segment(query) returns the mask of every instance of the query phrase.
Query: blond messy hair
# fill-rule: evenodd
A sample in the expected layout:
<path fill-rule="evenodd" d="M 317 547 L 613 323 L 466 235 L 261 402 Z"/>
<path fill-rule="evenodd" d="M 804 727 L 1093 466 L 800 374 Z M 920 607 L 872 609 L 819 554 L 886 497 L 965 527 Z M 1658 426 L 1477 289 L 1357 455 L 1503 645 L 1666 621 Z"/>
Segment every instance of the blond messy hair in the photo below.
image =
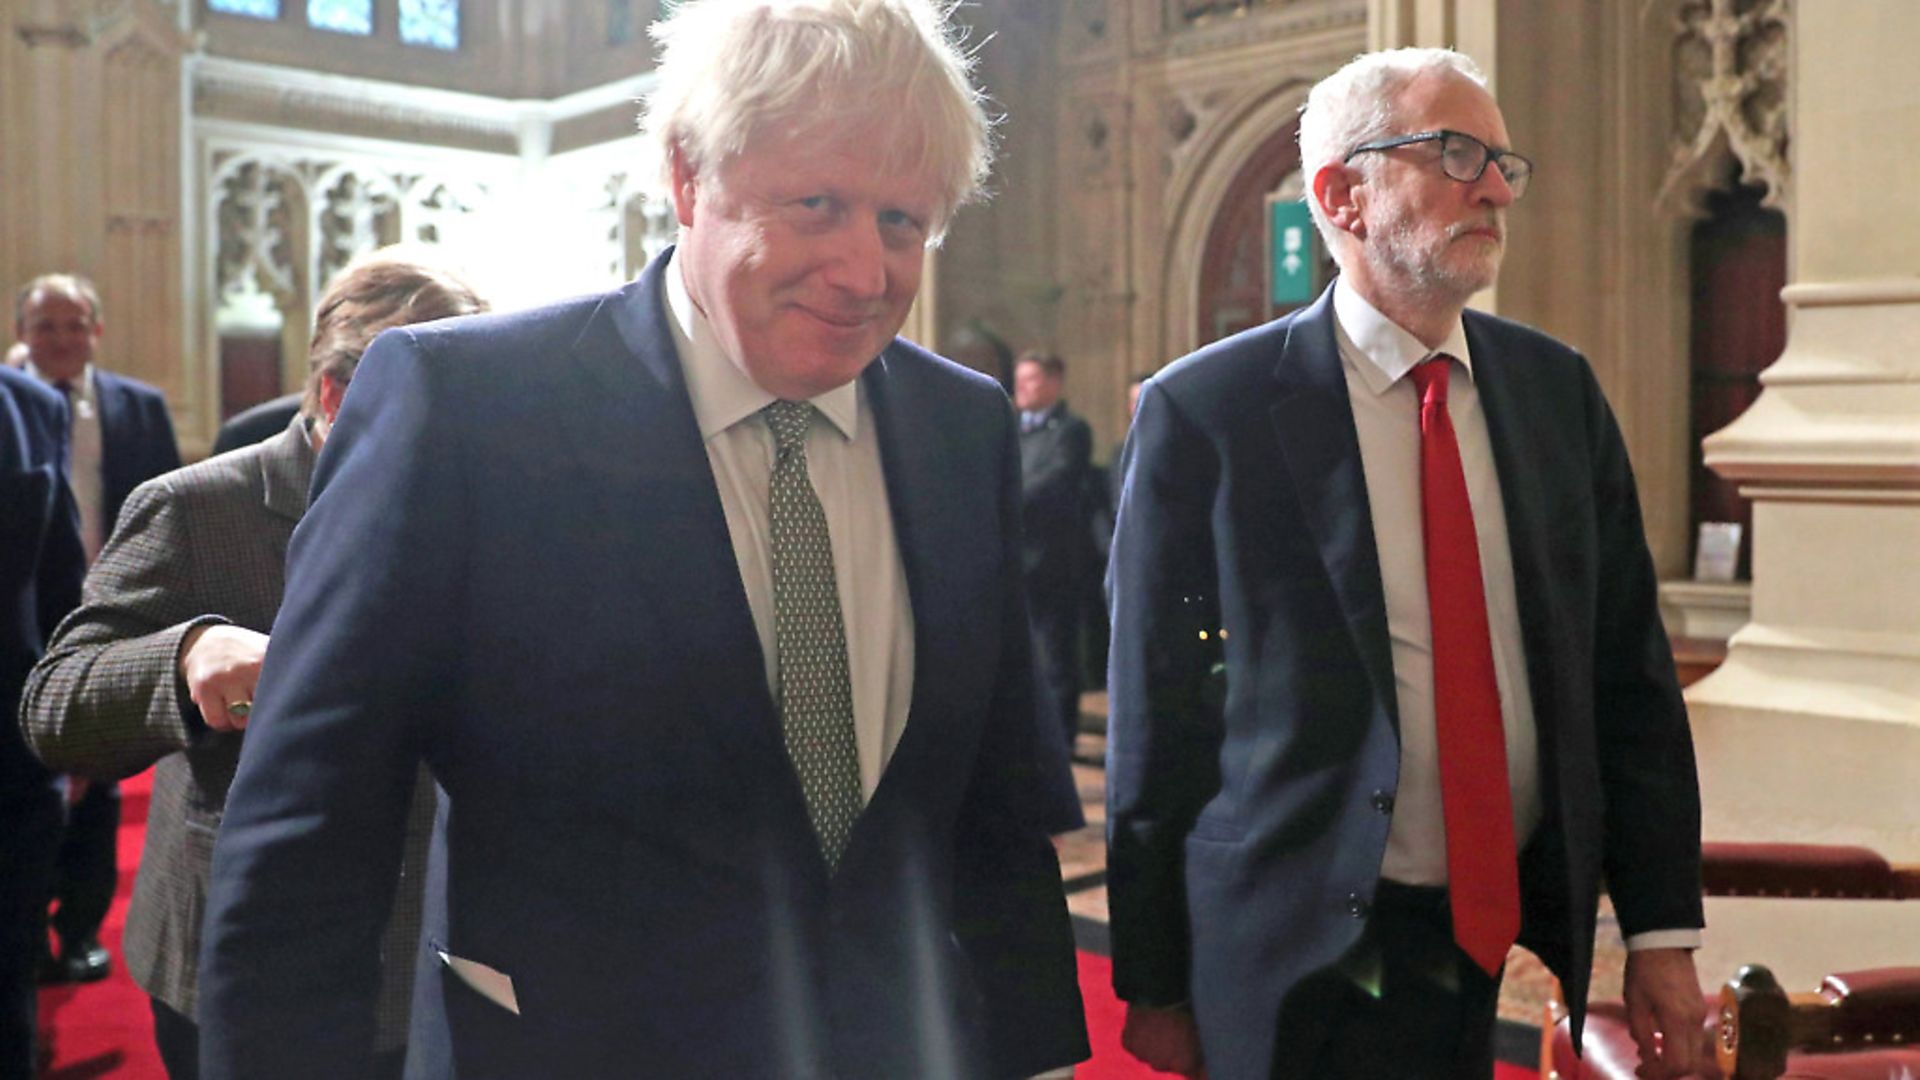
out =
<path fill-rule="evenodd" d="M 717 176 L 719 168 L 763 134 L 843 130 L 858 124 L 896 150 L 898 171 L 927 171 L 940 188 L 929 242 L 937 244 L 958 208 L 978 195 L 992 165 L 991 125 L 971 76 L 973 60 L 961 47 L 947 0 L 688 0 L 649 30 L 662 51 L 654 90 L 647 97 L 640 127 L 656 148 L 669 185 L 676 155 L 693 175 Z"/>

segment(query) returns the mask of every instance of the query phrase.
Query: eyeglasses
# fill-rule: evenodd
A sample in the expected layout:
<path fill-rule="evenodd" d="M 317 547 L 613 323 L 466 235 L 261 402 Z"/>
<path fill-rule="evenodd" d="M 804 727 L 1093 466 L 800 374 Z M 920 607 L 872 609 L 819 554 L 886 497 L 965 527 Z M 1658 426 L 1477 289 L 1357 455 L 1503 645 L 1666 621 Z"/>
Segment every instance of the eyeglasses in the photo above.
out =
<path fill-rule="evenodd" d="M 1419 143 L 1438 141 L 1441 145 L 1441 165 L 1446 176 L 1461 183 L 1475 183 L 1482 177 L 1489 163 L 1495 164 L 1516 200 L 1524 194 L 1533 171 L 1533 164 L 1528 158 L 1507 150 L 1494 150 L 1474 136 L 1451 130 L 1439 130 L 1386 138 L 1362 144 L 1349 152 L 1343 160 L 1343 165 L 1361 153 L 1385 151 Z"/>

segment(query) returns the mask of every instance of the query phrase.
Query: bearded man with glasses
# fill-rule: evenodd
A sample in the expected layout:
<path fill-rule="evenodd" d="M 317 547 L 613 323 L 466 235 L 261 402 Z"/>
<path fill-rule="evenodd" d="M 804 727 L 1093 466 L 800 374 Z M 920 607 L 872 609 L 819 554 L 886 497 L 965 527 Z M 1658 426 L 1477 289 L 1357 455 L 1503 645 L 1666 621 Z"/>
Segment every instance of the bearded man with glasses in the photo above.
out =
<path fill-rule="evenodd" d="M 1129 1005 L 1123 1042 L 1158 1068 L 1221 1080 L 1262 1077 L 1486 1079 L 1491 1074 L 1493 1017 L 1508 949 L 1520 943 L 1562 978 L 1579 1027 L 1589 979 L 1599 890 L 1607 888 L 1627 939 L 1626 996 L 1646 1078 L 1688 1076 L 1703 1062 L 1703 1002 L 1690 954 L 1700 935 L 1698 788 L 1687 721 L 1656 603 L 1655 579 L 1623 439 L 1584 357 L 1534 329 L 1465 308 L 1471 295 L 1494 284 L 1506 240 L 1506 212 L 1532 179 L 1477 66 L 1452 51 L 1407 49 L 1361 56 L 1312 90 L 1299 127 L 1310 210 L 1342 273 L 1314 305 L 1181 359 L 1147 382 L 1123 458 L 1126 477 L 1110 565 L 1109 885 L 1115 990 Z"/>

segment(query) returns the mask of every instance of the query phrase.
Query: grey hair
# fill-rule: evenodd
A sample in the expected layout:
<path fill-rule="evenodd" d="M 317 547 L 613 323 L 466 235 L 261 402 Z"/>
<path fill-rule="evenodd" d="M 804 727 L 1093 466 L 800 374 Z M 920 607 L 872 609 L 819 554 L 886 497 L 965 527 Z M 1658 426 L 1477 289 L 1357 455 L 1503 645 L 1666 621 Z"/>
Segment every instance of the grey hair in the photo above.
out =
<path fill-rule="evenodd" d="M 1445 48 L 1402 48 L 1359 55 L 1311 88 L 1303 108 L 1298 131 L 1302 175 L 1306 182 L 1306 201 L 1316 226 L 1331 250 L 1338 234 L 1314 195 L 1312 178 L 1327 164 L 1338 164 L 1357 145 L 1394 133 L 1397 101 L 1405 87 L 1426 75 L 1461 77 L 1484 89 L 1489 83 L 1479 66 L 1467 55 Z M 1374 163 L 1356 159 L 1357 166 L 1369 171 Z"/>
<path fill-rule="evenodd" d="M 656 86 L 647 98 L 640 128 L 658 152 L 668 185 L 675 154 L 696 175 L 710 176 L 768 129 L 790 132 L 852 124 L 870 124 L 890 135 L 900 171 L 927 169 L 940 185 L 930 243 L 937 243 L 959 207 L 979 195 L 992 160 L 991 127 L 980 90 L 971 81 L 972 62 L 951 23 L 953 0 L 687 0 L 649 30 L 661 49 Z"/>
<path fill-rule="evenodd" d="M 38 275 L 16 293 L 14 311 L 16 327 L 23 323 L 27 307 L 35 294 L 43 292 L 64 297 L 87 306 L 91 324 L 98 327 L 103 321 L 102 306 L 97 288 L 89 278 L 78 273 L 63 272 Z"/>

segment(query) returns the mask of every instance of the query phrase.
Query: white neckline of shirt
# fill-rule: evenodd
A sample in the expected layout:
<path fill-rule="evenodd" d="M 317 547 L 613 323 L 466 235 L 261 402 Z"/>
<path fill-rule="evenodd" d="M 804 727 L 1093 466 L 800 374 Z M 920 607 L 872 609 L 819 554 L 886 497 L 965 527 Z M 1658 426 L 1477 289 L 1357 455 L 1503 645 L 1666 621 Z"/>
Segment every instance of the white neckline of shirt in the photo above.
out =
<path fill-rule="evenodd" d="M 1456 319 L 1447 337 L 1437 349 L 1429 349 L 1415 336 L 1389 319 L 1360 294 L 1342 276 L 1335 280 L 1333 302 L 1337 336 L 1343 352 L 1369 362 L 1354 365 L 1363 382 L 1376 395 L 1383 394 L 1421 362 L 1439 353 L 1445 353 L 1456 358 L 1470 379 L 1472 368 L 1463 321 Z"/>
<path fill-rule="evenodd" d="M 94 369 L 91 363 L 85 365 L 79 378 L 73 382 L 76 396 L 83 402 L 90 404 L 95 400 L 94 385 Z M 26 364 L 27 372 L 40 380 L 43 385 L 58 391 L 55 381 L 43 374 L 29 358 Z"/>
<path fill-rule="evenodd" d="M 703 440 L 708 441 L 778 399 L 753 381 L 740 362 L 724 349 L 706 316 L 694 305 L 682 275 L 678 251 L 673 252 L 664 271 L 667 306 L 676 349 Z M 857 379 L 808 399 L 850 443 L 858 432 L 859 392 Z"/>

